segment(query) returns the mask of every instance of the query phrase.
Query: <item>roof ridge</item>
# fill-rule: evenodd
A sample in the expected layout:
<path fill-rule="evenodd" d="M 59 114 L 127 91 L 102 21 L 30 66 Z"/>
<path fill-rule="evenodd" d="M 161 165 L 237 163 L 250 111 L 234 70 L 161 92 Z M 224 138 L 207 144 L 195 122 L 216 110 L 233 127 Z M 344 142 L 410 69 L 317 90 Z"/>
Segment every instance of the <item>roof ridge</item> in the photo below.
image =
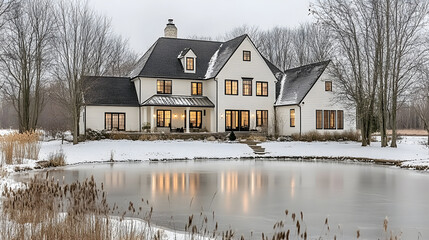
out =
<path fill-rule="evenodd" d="M 117 78 L 130 79 L 130 77 L 122 76 L 112 76 L 98 75 L 100 76 L 92 75 L 86 75 L 81 77 L 97 78 Z"/>
<path fill-rule="evenodd" d="M 298 70 L 298 69 L 308 67 L 317 65 L 322 64 L 326 64 L 332 61 L 330 60 L 326 60 L 324 61 L 316 62 L 300 66 L 288 69 L 287 68 L 284 72 L 286 73 L 287 71 Z"/>
<path fill-rule="evenodd" d="M 220 41 L 208 40 L 193 39 L 181 38 L 174 38 L 164 37 L 160 37 L 159 39 L 158 37 L 158 41 L 160 39 L 164 39 L 179 40 L 195 41 L 204 42 L 220 43 L 224 43 Z"/>

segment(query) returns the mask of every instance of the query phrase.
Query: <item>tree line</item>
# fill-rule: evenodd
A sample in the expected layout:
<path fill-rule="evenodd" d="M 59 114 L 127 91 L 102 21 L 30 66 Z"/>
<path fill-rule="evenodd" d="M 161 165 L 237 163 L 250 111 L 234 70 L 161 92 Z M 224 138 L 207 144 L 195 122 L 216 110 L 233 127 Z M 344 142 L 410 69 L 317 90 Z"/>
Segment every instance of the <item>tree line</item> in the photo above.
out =
<path fill-rule="evenodd" d="M 54 1 L 46 0 L 0 0 L 0 64 L 1 88 L 4 100 L 11 103 L 17 115 L 19 132 L 35 130 L 38 125 L 39 117 L 48 99 L 61 105 L 60 109 L 66 111 L 76 144 L 78 139 L 80 111 L 83 104 L 83 87 L 82 76 L 95 75 L 125 76 L 130 71 L 137 57 L 129 48 L 127 41 L 120 36 L 113 33 L 110 21 L 107 17 L 97 14 L 84 2 L 76 0 L 71 1 L 67 0 Z"/>

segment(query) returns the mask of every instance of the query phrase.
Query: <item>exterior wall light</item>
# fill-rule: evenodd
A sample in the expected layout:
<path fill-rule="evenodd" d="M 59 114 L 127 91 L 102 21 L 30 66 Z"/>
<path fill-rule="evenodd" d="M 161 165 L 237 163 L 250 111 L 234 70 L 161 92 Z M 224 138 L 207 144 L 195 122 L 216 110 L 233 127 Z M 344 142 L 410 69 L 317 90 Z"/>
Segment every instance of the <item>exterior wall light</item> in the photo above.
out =
<path fill-rule="evenodd" d="M 220 116 L 222 120 L 224 117 L 224 115 L 222 114 Z"/>
<path fill-rule="evenodd" d="M 177 114 L 174 114 L 173 117 L 176 118 L 177 118 Z"/>

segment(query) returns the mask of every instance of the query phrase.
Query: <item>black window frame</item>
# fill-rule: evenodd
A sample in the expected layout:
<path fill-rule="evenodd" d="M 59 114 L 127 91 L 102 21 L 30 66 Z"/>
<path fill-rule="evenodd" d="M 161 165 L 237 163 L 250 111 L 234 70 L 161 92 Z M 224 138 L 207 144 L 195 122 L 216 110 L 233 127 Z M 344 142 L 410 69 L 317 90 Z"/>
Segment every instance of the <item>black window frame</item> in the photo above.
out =
<path fill-rule="evenodd" d="M 337 121 L 336 126 L 338 130 L 343 130 L 344 128 L 344 111 L 342 110 L 337 110 L 336 119 Z M 339 117 L 340 115 L 339 113 L 341 113 L 341 119 L 341 121 Z M 341 123 L 341 127 L 340 125 L 339 123 Z"/>
<path fill-rule="evenodd" d="M 156 84 L 157 94 L 172 94 L 172 80 L 157 80 L 157 86 Z M 166 90 L 166 82 L 169 82 L 170 84 L 170 92 L 167 93 Z M 162 82 L 162 91 L 159 91 L 158 87 L 158 83 L 159 83 Z"/>
<path fill-rule="evenodd" d="M 157 127 L 171 128 L 172 112 L 171 110 L 161 109 L 157 109 L 156 117 L 156 121 Z M 164 126 L 166 125 L 165 122 L 165 112 L 170 112 L 169 126 Z M 162 127 L 159 123 L 159 116 L 158 112 L 164 112 L 163 115 L 163 124 Z"/>
<path fill-rule="evenodd" d="M 226 95 L 238 95 L 238 80 L 225 80 L 224 90 L 224 94 Z M 231 82 L 231 93 L 230 94 L 227 93 L 227 86 L 226 88 L 227 82 Z M 232 93 L 233 91 L 233 85 L 232 83 L 235 82 L 237 87 L 236 88 L 236 93 L 234 94 Z"/>
<path fill-rule="evenodd" d="M 247 50 L 243 50 L 243 61 L 245 61 L 250 62 L 251 60 L 251 51 Z M 247 54 L 249 55 L 246 55 Z"/>
<path fill-rule="evenodd" d="M 337 121 L 336 110 L 323 110 L 323 129 L 328 130 L 336 130 L 337 128 Z M 333 123 L 333 127 L 331 124 L 331 113 L 335 114 L 334 115 L 333 118 L 334 122 Z"/>
<path fill-rule="evenodd" d="M 249 131 L 250 129 L 250 118 L 251 118 L 250 114 L 250 110 L 239 110 L 229 109 L 225 109 L 225 131 Z M 227 128 L 227 113 L 228 111 L 233 112 L 238 112 L 238 125 L 236 129 L 232 128 Z M 248 127 L 242 127 L 242 123 L 241 125 L 242 119 L 242 112 L 247 112 L 248 121 L 247 126 Z M 231 118 L 231 124 L 232 122 L 232 116 Z M 232 127 L 232 124 L 231 125 Z"/>
<path fill-rule="evenodd" d="M 256 81 L 256 96 L 259 96 L 268 97 L 269 93 L 268 86 L 268 82 L 262 81 Z M 261 94 L 258 94 L 258 87 L 259 83 L 261 87 Z M 266 85 L 266 95 L 264 95 L 263 90 L 264 89 L 263 86 Z"/>
<path fill-rule="evenodd" d="M 325 91 L 333 92 L 332 91 L 332 81 L 325 81 Z M 329 90 L 328 88 L 329 85 Z"/>
<path fill-rule="evenodd" d="M 126 113 L 124 112 L 105 112 L 104 115 L 104 129 L 109 130 L 107 131 L 112 131 L 113 127 L 113 116 L 114 114 L 118 114 L 118 126 L 117 131 L 126 131 Z M 124 128 L 122 129 L 119 128 L 120 123 L 119 119 L 120 119 L 119 115 L 123 115 L 124 117 Z M 110 124 L 111 128 L 109 129 L 107 129 L 106 122 L 106 115 L 110 115 Z"/>
<path fill-rule="evenodd" d="M 324 121 L 323 114 L 323 110 L 316 110 L 316 129 L 320 129 L 323 129 L 324 125 L 323 126 Z M 320 123 L 320 128 L 318 126 L 317 118 L 318 114 L 319 111 L 320 113 L 321 120 Z"/>
<path fill-rule="evenodd" d="M 253 94 L 253 83 L 252 78 L 242 78 L 242 95 L 245 96 L 252 96 Z M 245 86 L 250 86 L 250 94 L 245 94 Z M 250 82 L 250 84 L 247 83 Z M 246 84 L 244 83 L 247 82 Z"/>
<path fill-rule="evenodd" d="M 256 127 L 261 127 L 268 126 L 268 110 L 256 110 Z M 262 113 L 266 112 L 266 123 L 265 121 L 264 114 Z M 259 122 L 259 118 L 260 120 L 260 125 Z"/>
<path fill-rule="evenodd" d="M 296 127 L 296 113 L 295 109 L 290 109 L 290 127 Z M 293 112 L 293 117 L 294 115 L 293 120 L 293 125 L 292 122 L 292 110 Z"/>
<path fill-rule="evenodd" d="M 195 59 L 192 57 L 186 57 L 185 62 L 186 60 L 186 70 L 189 71 L 195 71 Z M 192 60 L 192 68 L 188 68 L 191 66 L 187 63 L 189 63 L 188 60 Z"/>
<path fill-rule="evenodd" d="M 197 129 L 201 129 L 202 128 L 203 112 L 202 110 L 191 110 L 189 111 L 189 115 L 190 117 L 191 115 L 191 113 L 194 112 L 196 113 L 196 119 L 197 123 L 196 121 L 197 126 L 194 127 L 191 122 L 191 116 L 189 122 L 189 128 Z M 186 111 L 185 109 L 185 113 L 184 124 L 186 128 L 186 126 L 187 116 Z M 200 113 L 200 118 L 201 116 L 199 127 L 198 124 L 198 113 Z"/>
<path fill-rule="evenodd" d="M 191 95 L 196 96 L 202 96 L 203 94 L 203 87 L 202 82 L 191 82 Z M 197 92 L 195 95 L 193 91 L 194 89 L 194 84 L 198 85 L 196 86 L 196 90 Z M 201 89 L 201 93 L 199 95 L 199 89 Z M 201 86 L 201 88 L 198 87 Z"/>

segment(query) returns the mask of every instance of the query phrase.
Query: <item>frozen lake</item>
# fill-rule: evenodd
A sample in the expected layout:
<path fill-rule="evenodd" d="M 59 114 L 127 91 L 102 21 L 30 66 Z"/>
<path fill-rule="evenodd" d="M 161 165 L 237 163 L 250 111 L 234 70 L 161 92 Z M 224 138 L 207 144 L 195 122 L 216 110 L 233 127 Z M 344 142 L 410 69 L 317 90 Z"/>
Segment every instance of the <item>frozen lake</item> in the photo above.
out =
<path fill-rule="evenodd" d="M 99 184 L 104 183 L 110 204 L 117 203 L 121 209 L 127 209 L 130 201 L 139 206 L 142 198 L 147 199 L 154 210 L 151 222 L 167 228 L 183 231 L 189 215 L 194 214 L 194 221 L 199 219 L 201 211 L 208 216 L 210 229 L 212 229 L 212 215 L 214 210 L 220 230 L 233 229 L 237 236 L 244 235 L 248 238 L 253 234 L 253 239 L 260 239 L 261 231 L 270 236 L 273 232 L 273 225 L 278 221 L 286 219 L 291 224 L 290 215 L 294 211 L 299 217 L 301 210 L 304 215 L 303 229 L 307 228 L 310 237 L 317 237 L 326 234 L 325 220 L 328 216 L 330 228 L 329 236 L 337 235 L 338 239 L 356 238 L 356 231 L 360 229 L 361 239 L 374 239 L 383 237 L 383 221 L 387 215 L 389 219 L 389 229 L 396 233 L 402 232 L 402 239 L 425 239 L 429 239 L 429 174 L 395 168 L 365 164 L 306 162 L 253 161 L 205 161 L 96 164 L 72 166 L 50 171 L 49 175 L 69 183 L 78 180 L 82 181 L 92 175 Z M 18 177 L 26 177 L 45 173 L 35 172 Z M 285 217 L 285 210 L 289 210 L 289 217 Z"/>

